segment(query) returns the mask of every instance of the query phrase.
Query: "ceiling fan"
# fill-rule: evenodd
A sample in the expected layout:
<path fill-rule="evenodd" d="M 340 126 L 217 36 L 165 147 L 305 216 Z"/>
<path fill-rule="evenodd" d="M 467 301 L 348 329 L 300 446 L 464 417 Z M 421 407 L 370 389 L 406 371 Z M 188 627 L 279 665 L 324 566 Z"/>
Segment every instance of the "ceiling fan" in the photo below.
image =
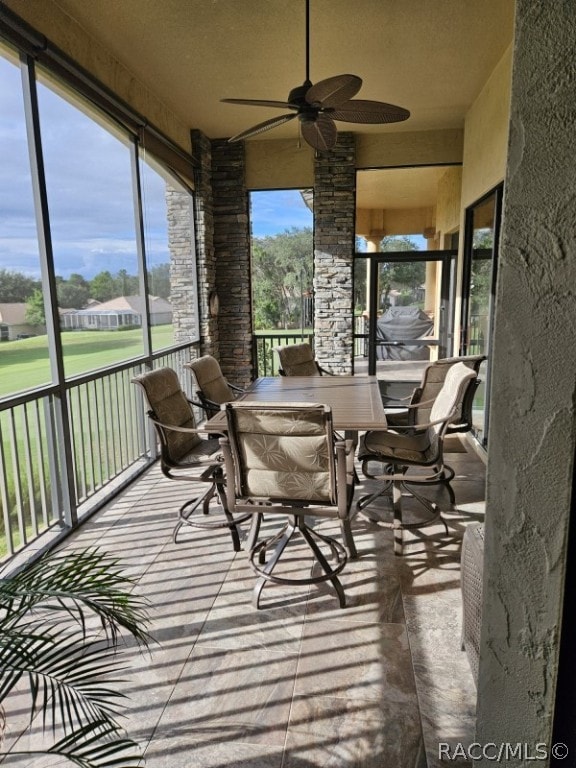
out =
<path fill-rule="evenodd" d="M 362 79 L 356 75 L 348 74 L 337 75 L 320 81 L 313 85 L 309 77 L 309 0 L 306 0 L 306 78 L 303 84 L 292 89 L 286 101 L 243 99 L 221 99 L 226 103 L 287 109 L 291 112 L 267 120 L 239 133 L 227 141 L 234 142 L 246 139 L 298 118 L 302 135 L 306 142 L 316 150 L 329 150 L 337 143 L 337 129 L 334 121 L 369 124 L 382 124 L 404 121 L 410 116 L 410 112 L 401 107 L 382 102 L 352 98 L 360 91 Z"/>

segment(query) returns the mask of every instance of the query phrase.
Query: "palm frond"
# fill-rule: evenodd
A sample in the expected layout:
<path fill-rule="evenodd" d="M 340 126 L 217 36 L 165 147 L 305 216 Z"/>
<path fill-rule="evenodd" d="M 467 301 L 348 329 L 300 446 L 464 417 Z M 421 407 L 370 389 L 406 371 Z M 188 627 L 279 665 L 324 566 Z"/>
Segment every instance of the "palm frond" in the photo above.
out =
<path fill-rule="evenodd" d="M 148 646 L 152 639 L 144 628 L 148 622 L 147 610 L 148 604 L 146 600 L 133 594 L 134 581 L 124 573 L 120 561 L 96 548 L 56 555 L 49 553 L 22 571 L 8 578 L 0 580 L 0 608 L 6 620 L 17 621 L 22 617 L 29 616 L 31 611 L 40 608 L 66 614 L 85 632 L 87 615 L 96 615 L 110 640 L 115 645 L 120 630 L 126 631 L 140 644 Z"/>
<path fill-rule="evenodd" d="M 61 739 L 44 752 L 23 752 L 11 751 L 10 755 L 27 754 L 25 755 L 44 754 L 59 755 L 65 758 L 80 768 L 142 768 L 144 761 L 137 743 L 123 735 L 122 731 L 118 726 L 114 726 L 102 721 L 96 721 L 75 730 Z"/>
<path fill-rule="evenodd" d="M 114 723 L 113 716 L 119 712 L 118 704 L 126 697 L 114 687 L 121 681 L 116 676 L 121 669 L 117 654 L 113 648 L 103 646 L 100 642 L 85 643 L 81 646 L 67 641 L 67 633 L 63 630 L 23 638 L 19 636 L 16 642 L 10 643 L 4 638 L 0 645 L 0 702 L 4 699 L 23 676 L 27 676 L 32 700 L 30 715 L 32 719 L 38 711 L 42 711 L 45 727 L 48 721 L 53 730 L 59 722 L 67 731 L 71 724 L 92 719 L 104 719 Z"/>
<path fill-rule="evenodd" d="M 147 631 L 147 601 L 133 594 L 134 580 L 124 574 L 118 560 L 96 549 L 47 555 L 15 574 L 0 580 L 0 706 L 18 682 L 27 679 L 31 696 L 30 719 L 40 712 L 43 730 L 62 728 L 65 735 L 48 751 L 62 755 L 81 768 L 138 768 L 143 764 L 134 741 L 124 737 L 115 718 L 125 697 L 117 688 L 121 666 L 117 651 L 120 634 L 131 636 L 142 647 L 147 647 L 153 640 Z"/>

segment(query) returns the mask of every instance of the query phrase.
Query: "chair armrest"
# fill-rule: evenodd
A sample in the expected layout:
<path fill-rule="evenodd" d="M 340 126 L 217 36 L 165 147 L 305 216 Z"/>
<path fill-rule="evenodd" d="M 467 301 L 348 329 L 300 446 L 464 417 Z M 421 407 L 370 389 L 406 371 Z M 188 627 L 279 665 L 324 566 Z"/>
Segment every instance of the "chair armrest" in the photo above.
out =
<path fill-rule="evenodd" d="M 451 413 L 447 417 L 422 424 L 414 425 L 402 425 L 394 426 L 393 430 L 396 432 L 402 430 L 409 430 L 414 434 L 427 431 L 431 427 L 441 424 L 449 424 L 454 417 L 457 409 L 453 409 Z M 378 430 L 369 430 L 373 432 Z"/>
<path fill-rule="evenodd" d="M 186 433 L 191 434 L 197 434 L 203 438 L 203 433 L 196 428 L 186 427 L 180 427 L 173 425 L 168 425 L 161 422 L 149 414 L 148 415 L 151 422 L 164 430 L 171 431 Z"/>

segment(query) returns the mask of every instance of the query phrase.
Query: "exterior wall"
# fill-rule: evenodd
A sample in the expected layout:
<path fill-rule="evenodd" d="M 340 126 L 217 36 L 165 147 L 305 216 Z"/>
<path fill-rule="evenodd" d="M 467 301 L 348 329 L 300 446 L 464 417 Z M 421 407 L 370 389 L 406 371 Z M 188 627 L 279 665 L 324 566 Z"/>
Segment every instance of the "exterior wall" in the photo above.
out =
<path fill-rule="evenodd" d="M 576 324 L 574 288 L 576 281 L 576 209 L 574 202 L 576 171 L 576 120 L 574 42 L 576 38 L 576 5 L 545 0 L 518 0 L 511 103 L 511 124 L 496 304 L 491 397 L 492 406 L 488 458 L 483 617 L 480 660 L 477 735 L 478 742 L 551 743 L 565 576 L 576 441 Z M 512 767 L 527 764 L 518 759 L 505 762 Z M 574 764 L 573 754 L 563 762 Z M 538 763 L 548 767 L 548 759 Z"/>
<path fill-rule="evenodd" d="M 461 317 L 461 304 L 465 214 L 466 208 L 503 181 L 506 169 L 510 112 L 510 84 L 512 64 L 512 48 L 509 48 L 496 67 L 469 111 L 465 122 L 461 196 L 459 249 L 460 254 L 457 266 L 457 284 L 455 308 L 454 354 L 458 352 L 457 341 L 460 337 Z"/>
<path fill-rule="evenodd" d="M 402 131 L 358 136 L 356 148 L 356 168 L 380 168 L 419 165 L 447 165 L 462 162 L 463 140 L 463 131 L 456 129 L 448 130 L 426 131 Z"/>
<path fill-rule="evenodd" d="M 462 182 L 462 208 L 470 205 L 502 181 L 506 170 L 510 108 L 510 84 L 512 61 L 512 51 L 511 46 L 500 61 L 467 114 L 465 122 L 463 160 L 464 164 Z"/>
<path fill-rule="evenodd" d="M 447 234 L 456 231 L 460 223 L 462 177 L 463 171 L 462 167 L 455 166 L 448 169 L 439 180 L 436 213 L 436 230 L 440 236 L 441 247 L 445 247 L 442 238 Z"/>
<path fill-rule="evenodd" d="M 292 140 L 272 140 L 250 141 L 245 143 L 246 161 L 246 185 L 249 190 L 292 188 L 311 188 L 314 183 L 314 153 L 311 147 L 302 141 L 299 146 L 296 138 Z"/>
<path fill-rule="evenodd" d="M 245 386 L 253 379 L 250 262 L 250 237 L 247 192 L 245 182 L 244 148 L 242 143 L 229 144 L 225 139 L 212 142 L 212 183 L 214 206 L 214 250 L 216 262 L 216 281 L 220 303 L 218 320 L 219 332 L 219 358 L 224 376 L 237 386 Z"/>
<path fill-rule="evenodd" d="M 146 116 L 146 119 L 187 152 L 190 152 L 190 141 L 189 128 L 170 111 L 157 96 L 150 91 L 101 44 L 89 35 L 78 23 L 65 13 L 54 0 L 3 0 L 6 6 L 41 33 L 110 89 L 137 112 Z"/>
<path fill-rule="evenodd" d="M 398 209 L 356 209 L 356 234 L 371 238 L 381 236 L 394 236 L 399 235 L 422 234 L 427 228 L 435 226 L 435 219 L 436 215 L 434 207 L 426 207 L 422 208 Z"/>
<path fill-rule="evenodd" d="M 314 279 L 315 301 L 315 353 L 321 365 L 336 373 L 350 373 L 353 354 L 353 303 L 352 296 L 353 260 L 355 237 L 355 146 L 354 135 L 349 133 L 339 133 L 337 144 L 331 152 L 319 153 L 315 163 L 314 211 L 315 227 L 315 275 Z"/>

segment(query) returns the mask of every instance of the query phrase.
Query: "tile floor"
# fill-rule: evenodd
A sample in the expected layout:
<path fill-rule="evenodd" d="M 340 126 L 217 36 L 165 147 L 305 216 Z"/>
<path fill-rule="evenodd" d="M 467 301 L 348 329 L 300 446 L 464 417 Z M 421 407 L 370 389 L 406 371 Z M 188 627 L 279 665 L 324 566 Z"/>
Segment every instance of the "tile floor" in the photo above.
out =
<path fill-rule="evenodd" d="M 176 545 L 172 542 L 173 510 L 191 493 L 187 484 L 166 480 L 155 466 L 111 504 L 88 521 L 66 546 L 97 546 L 118 553 L 151 605 L 152 633 L 158 644 L 144 657 L 128 649 L 130 660 L 123 691 L 130 697 L 125 725 L 128 733 L 144 747 L 148 768 L 434 768 L 442 764 L 438 758 L 439 742 L 470 742 L 474 734 L 475 688 L 466 656 L 460 649 L 459 550 L 465 526 L 483 518 L 484 466 L 471 450 L 446 456 L 455 471 L 456 507 L 445 514 L 450 536 L 438 525 L 405 536 L 404 557 L 393 555 L 391 531 L 360 513 L 353 525 L 360 557 L 348 563 L 341 577 L 347 597 L 347 607 L 341 610 L 332 590 L 325 585 L 299 588 L 267 586 L 263 593 L 263 609 L 256 612 L 251 603 L 254 579 L 244 552 L 234 553 L 228 532 L 184 528 Z M 444 491 L 433 491 L 445 509 L 450 507 Z M 357 497 L 368 491 L 374 482 L 362 480 Z M 330 522 L 322 521 L 320 530 L 337 532 Z M 9 765 L 45 766 L 28 760 Z M 387 510 L 387 502 L 381 499 L 374 507 Z"/>

